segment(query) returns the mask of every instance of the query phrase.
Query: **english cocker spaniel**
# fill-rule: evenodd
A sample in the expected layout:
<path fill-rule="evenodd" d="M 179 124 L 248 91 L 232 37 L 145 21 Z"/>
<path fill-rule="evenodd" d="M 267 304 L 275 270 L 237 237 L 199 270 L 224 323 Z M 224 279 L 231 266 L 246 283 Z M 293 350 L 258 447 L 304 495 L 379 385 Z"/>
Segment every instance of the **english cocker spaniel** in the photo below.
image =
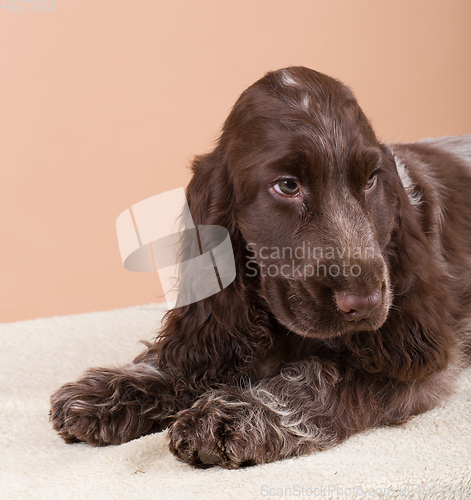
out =
<path fill-rule="evenodd" d="M 235 255 L 237 277 L 231 285 L 213 296 L 167 312 L 160 335 L 131 363 L 119 369 L 90 369 L 79 381 L 62 386 L 52 397 L 51 422 L 66 442 L 83 441 L 96 446 L 121 443 L 168 428 L 171 451 L 184 462 L 201 467 L 216 465 L 228 468 L 269 462 L 326 449 L 367 428 L 405 422 L 412 416 L 433 408 L 451 393 L 458 373 L 470 360 L 471 294 L 471 135 L 392 145 L 380 143 L 351 91 L 342 83 L 305 67 L 292 67 L 269 73 L 241 94 L 225 123 L 217 145 L 213 152 L 195 159 L 187 196 L 194 224 L 223 226 L 229 231 Z"/>

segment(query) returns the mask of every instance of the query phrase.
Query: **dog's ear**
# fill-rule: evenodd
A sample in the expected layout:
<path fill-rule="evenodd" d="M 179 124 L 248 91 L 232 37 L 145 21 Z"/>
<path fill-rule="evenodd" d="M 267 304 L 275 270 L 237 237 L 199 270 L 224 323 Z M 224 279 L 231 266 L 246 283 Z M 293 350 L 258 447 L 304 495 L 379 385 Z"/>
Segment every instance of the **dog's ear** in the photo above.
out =
<path fill-rule="evenodd" d="M 193 221 L 195 225 L 212 225 L 224 227 L 229 233 L 235 261 L 236 275 L 232 288 L 238 289 L 248 286 L 257 286 L 254 282 L 246 277 L 246 262 L 247 244 L 237 226 L 235 205 L 236 204 L 233 180 L 230 174 L 230 165 L 223 148 L 220 144 L 213 152 L 207 155 L 196 157 L 192 166 L 193 176 L 188 186 L 186 195 Z"/>
<path fill-rule="evenodd" d="M 248 369 L 251 359 L 262 356 L 271 343 L 271 334 L 268 326 L 269 316 L 260 305 L 260 299 L 257 293 L 257 286 L 246 277 L 245 268 L 245 243 L 237 227 L 235 216 L 235 204 L 233 187 L 224 153 L 218 147 L 213 153 L 196 158 L 193 164 L 193 177 L 188 186 L 186 195 L 194 225 L 211 225 L 222 226 L 228 230 L 233 248 L 236 271 L 236 277 L 232 283 L 216 294 L 185 306 L 170 310 L 164 319 L 164 326 L 159 342 L 161 360 L 167 370 L 179 376 L 193 379 L 195 384 L 207 384 L 226 375 L 228 382 Z"/>
<path fill-rule="evenodd" d="M 202 156 L 196 157 L 193 163 L 192 168 L 193 176 L 187 188 L 187 200 L 189 204 L 193 219 L 195 224 L 220 225 L 224 226 L 233 235 L 235 228 L 235 222 L 233 208 L 234 204 L 233 193 L 233 187 L 229 175 L 229 166 L 219 145 L 212 153 Z"/>
<path fill-rule="evenodd" d="M 452 289 L 440 251 L 432 236 L 438 232 L 437 228 L 430 229 L 430 224 L 436 224 L 432 218 L 434 207 L 424 203 L 424 206 L 417 206 L 413 197 L 414 193 L 409 186 L 405 187 L 398 172 L 405 166 L 396 164 L 397 171 L 388 171 L 388 181 L 392 187 L 392 201 L 395 206 L 395 224 L 390 241 L 384 252 L 388 265 L 393 296 L 393 305 L 386 321 L 379 331 L 369 332 L 359 332 L 346 336 L 346 343 L 355 354 L 357 359 L 368 372 L 391 375 L 402 381 L 412 381 L 425 377 L 431 373 L 445 369 L 451 358 L 455 341 L 453 313 L 456 309 L 456 305 L 449 291 Z M 420 192 L 420 178 L 416 187 Z M 399 161 L 394 156 L 393 161 Z"/>

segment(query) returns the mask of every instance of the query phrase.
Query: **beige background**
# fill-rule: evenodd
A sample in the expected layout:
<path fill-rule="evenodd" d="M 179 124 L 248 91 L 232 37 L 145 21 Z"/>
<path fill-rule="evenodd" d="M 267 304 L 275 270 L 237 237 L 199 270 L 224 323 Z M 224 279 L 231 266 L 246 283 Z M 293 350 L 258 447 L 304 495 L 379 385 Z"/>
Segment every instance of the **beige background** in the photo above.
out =
<path fill-rule="evenodd" d="M 134 274 L 122 268 L 114 226 L 117 216 L 130 205 L 161 192 L 188 184 L 191 156 L 209 151 L 229 110 L 241 91 L 269 70 L 299 63 L 335 76 L 351 86 L 382 139 L 396 141 L 471 132 L 471 2 L 467 0 L 398 0 L 391 2 L 372 0 L 229 0 L 138 0 L 55 0 L 55 12 L 35 12 L 31 3 L 28 12 L 0 11 L 0 322 L 105 309 L 159 301 L 163 298 L 156 274 Z"/>

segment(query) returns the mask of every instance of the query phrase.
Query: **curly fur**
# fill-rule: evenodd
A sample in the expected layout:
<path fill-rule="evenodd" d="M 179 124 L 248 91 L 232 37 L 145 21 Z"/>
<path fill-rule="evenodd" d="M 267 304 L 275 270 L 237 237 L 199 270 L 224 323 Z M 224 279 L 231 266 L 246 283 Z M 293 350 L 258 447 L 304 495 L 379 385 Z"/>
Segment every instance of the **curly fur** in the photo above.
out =
<path fill-rule="evenodd" d="M 305 68 L 295 67 L 269 73 L 241 95 L 225 123 L 215 151 L 196 159 L 186 195 L 195 224 L 223 225 L 230 233 L 236 260 L 237 279 L 228 287 L 208 299 L 167 312 L 161 333 L 133 363 L 119 369 L 91 369 L 78 382 L 66 384 L 52 396 L 52 425 L 67 442 L 84 441 L 92 445 L 118 444 L 169 427 L 170 451 L 187 463 L 203 467 L 216 464 L 228 468 L 264 463 L 321 450 L 339 443 L 353 434 L 375 426 L 402 423 L 414 415 L 431 409 L 451 393 L 460 367 L 469 362 L 471 312 L 471 136 L 392 145 L 380 143 L 349 89 L 334 79 Z M 299 248 L 304 244 L 333 251 L 313 257 L 269 252 L 262 249 Z M 297 195 L 282 195 L 274 187 L 287 177 L 299 186 Z M 362 269 L 360 274 L 326 273 L 332 266 Z M 289 270 L 291 262 L 298 268 L 325 271 L 307 276 Z M 285 273 L 263 273 L 263 268 L 288 269 Z"/>

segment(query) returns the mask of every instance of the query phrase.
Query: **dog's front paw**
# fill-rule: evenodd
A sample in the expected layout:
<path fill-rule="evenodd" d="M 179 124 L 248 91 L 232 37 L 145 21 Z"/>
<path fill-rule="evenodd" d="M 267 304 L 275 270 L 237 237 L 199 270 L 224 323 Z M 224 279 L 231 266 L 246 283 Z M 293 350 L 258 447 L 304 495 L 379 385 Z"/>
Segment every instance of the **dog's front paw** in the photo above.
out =
<path fill-rule="evenodd" d="M 50 417 L 54 428 L 67 443 L 82 441 L 95 446 L 102 446 L 108 444 L 118 444 L 122 441 L 113 426 L 112 412 L 110 406 L 110 389 L 96 375 L 92 378 L 91 374 L 76 383 L 69 383 L 63 386 L 52 395 Z"/>
<path fill-rule="evenodd" d="M 106 444 L 101 442 L 97 435 L 97 429 L 99 420 L 97 412 L 97 408 L 93 400 L 88 397 L 82 392 L 77 384 L 66 384 L 53 394 L 51 398 L 51 408 L 49 416 L 54 428 L 67 443 L 83 441 L 93 445 Z"/>
<path fill-rule="evenodd" d="M 170 444 L 170 450 L 179 458 L 188 464 L 200 467 L 207 467 L 215 465 L 231 469 L 247 465 L 253 465 L 264 461 L 254 450 L 254 445 L 262 444 L 250 442 L 251 438 L 249 419 L 253 413 L 253 408 L 251 404 L 221 392 L 203 396 L 190 408 L 180 412 L 169 430 Z"/>
<path fill-rule="evenodd" d="M 99 446 L 124 443 L 145 434 L 162 430 L 169 422 L 169 410 L 163 407 L 159 395 L 160 385 L 151 368 L 142 366 L 141 371 L 147 378 L 139 377 L 139 366 L 135 365 L 131 371 L 124 368 L 120 370 L 102 369 L 89 370 L 82 379 L 75 383 L 66 384 L 51 397 L 51 407 L 50 418 L 54 427 L 66 442 L 84 441 L 90 445 Z M 148 377 L 149 373 L 154 376 Z"/>
<path fill-rule="evenodd" d="M 54 427 L 66 442 L 84 441 L 91 445 L 100 446 L 111 444 L 121 444 L 149 433 L 161 431 L 169 425 L 175 409 L 175 396 L 168 383 L 165 375 L 154 367 L 145 363 L 133 363 L 119 369 L 111 369 L 101 368 L 89 370 L 79 382 L 66 384 L 52 396 L 50 417 Z"/>

